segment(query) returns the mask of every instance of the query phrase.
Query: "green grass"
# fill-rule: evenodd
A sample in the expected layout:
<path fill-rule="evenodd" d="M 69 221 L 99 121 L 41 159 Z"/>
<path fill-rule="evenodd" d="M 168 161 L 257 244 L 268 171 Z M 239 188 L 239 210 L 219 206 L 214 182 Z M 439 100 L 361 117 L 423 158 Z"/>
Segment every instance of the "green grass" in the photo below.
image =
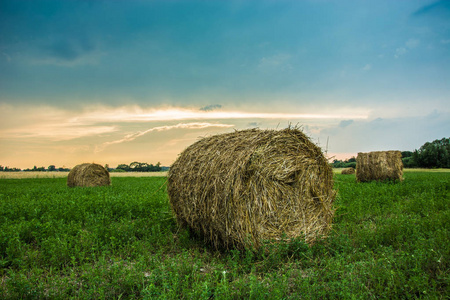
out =
<path fill-rule="evenodd" d="M 249 299 L 447 299 L 450 295 L 450 173 L 407 172 L 403 183 L 356 183 L 354 175 L 335 174 L 335 185 L 338 192 L 333 230 L 329 237 L 309 247 L 300 241 L 273 246 L 258 252 L 230 250 L 216 251 L 177 227 L 169 208 L 164 178 L 112 178 L 112 187 L 67 189 L 65 178 L 0 179 L 0 299 L 9 299 Z"/>

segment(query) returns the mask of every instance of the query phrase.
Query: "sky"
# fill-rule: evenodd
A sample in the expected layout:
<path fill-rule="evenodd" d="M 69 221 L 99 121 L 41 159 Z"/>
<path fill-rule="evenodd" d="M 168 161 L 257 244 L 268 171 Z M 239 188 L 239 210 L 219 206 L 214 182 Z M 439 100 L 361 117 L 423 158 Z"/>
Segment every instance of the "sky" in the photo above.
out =
<path fill-rule="evenodd" d="M 114 0 L 24 0 L 18 1 L 0 0 L 0 165 L 21 168 L 57 166 L 70 168 L 80 163 L 93 162 L 112 167 L 137 161 L 169 166 L 186 147 L 203 137 L 250 128 L 283 129 L 290 125 L 300 127 L 330 158 L 345 159 L 362 152 L 386 150 L 414 151 L 426 142 L 450 136 L 450 0 L 411 0 L 407 1 L 377 0 L 309 0 L 299 1 L 279 0 L 240 1 Z"/>

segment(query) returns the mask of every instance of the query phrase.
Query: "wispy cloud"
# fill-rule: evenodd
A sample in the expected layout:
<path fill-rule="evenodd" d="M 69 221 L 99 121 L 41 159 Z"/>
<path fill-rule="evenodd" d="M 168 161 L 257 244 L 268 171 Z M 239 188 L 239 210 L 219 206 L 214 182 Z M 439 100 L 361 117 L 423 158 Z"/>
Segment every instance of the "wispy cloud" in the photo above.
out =
<path fill-rule="evenodd" d="M 140 131 L 124 138 L 124 141 L 138 137 L 152 131 L 158 131 L 176 128 L 189 128 L 224 127 L 232 125 L 218 124 L 225 122 L 229 123 L 233 120 L 244 120 L 250 123 L 256 123 L 260 120 L 281 120 L 292 121 L 318 119 L 363 119 L 368 117 L 363 114 L 356 114 L 350 111 L 344 114 L 315 114 L 275 113 L 266 113 L 235 111 L 186 109 L 181 108 L 147 109 L 136 106 L 110 107 L 90 107 L 80 112 L 64 110 L 51 107 L 20 107 L 2 105 L 2 110 L 4 114 L 0 123 L 0 138 L 40 138 L 55 141 L 69 140 L 84 137 L 90 137 L 120 132 L 120 127 L 124 124 L 135 123 L 142 127 L 147 123 L 164 123 L 168 124 L 179 121 L 195 121 L 191 123 L 180 123 L 176 125 L 160 126 L 144 131 Z"/>
<path fill-rule="evenodd" d="M 117 131 L 117 128 L 114 126 L 75 126 L 68 124 L 43 124 L 35 127 L 30 127 L 24 130 L 18 131 L 14 136 L 18 138 L 40 138 L 55 141 L 62 141 L 69 140 L 91 136 L 96 136 L 104 134 L 111 133 Z"/>
<path fill-rule="evenodd" d="M 292 69 L 292 65 L 289 62 L 291 58 L 291 55 L 287 54 L 275 54 L 277 55 L 262 57 L 259 62 L 258 67 L 262 69 L 273 69 L 277 68 L 288 69 Z"/>
<path fill-rule="evenodd" d="M 76 119 L 77 122 L 139 122 L 168 121 L 193 120 L 216 120 L 239 119 L 274 119 L 287 120 L 310 119 L 345 119 L 350 118 L 363 119 L 368 117 L 364 114 L 356 114 L 352 112 L 347 113 L 325 114 L 297 113 L 270 113 L 256 112 L 211 110 L 211 111 L 178 108 L 152 109 L 146 109 L 136 106 L 130 107 L 109 108 L 105 107 L 89 110 L 84 113 L 79 115 Z"/>
<path fill-rule="evenodd" d="M 418 47 L 420 45 L 420 41 L 419 39 L 409 38 L 404 44 L 404 46 L 396 48 L 395 54 L 394 57 L 397 58 L 398 58 L 404 55 L 413 49 Z"/>
<path fill-rule="evenodd" d="M 363 68 L 362 70 L 365 71 L 370 71 L 372 69 L 372 65 L 370 64 L 366 64 Z"/>
<path fill-rule="evenodd" d="M 418 39 L 414 39 L 412 38 L 408 40 L 405 44 L 407 47 L 411 49 L 414 48 L 418 47 L 420 43 L 420 40 Z"/>
<path fill-rule="evenodd" d="M 354 123 L 354 120 L 343 120 L 339 123 L 339 127 L 341 128 L 344 128 Z"/>
<path fill-rule="evenodd" d="M 394 57 L 397 58 L 398 58 L 403 55 L 407 53 L 407 49 L 403 47 L 398 48 L 396 49 Z"/>
<path fill-rule="evenodd" d="M 46 106 L 34 107 L 29 107 L 5 105 L 0 105 L 0 109 L 3 113 L 0 123 L 0 138 L 13 139 L 40 139 L 47 141 L 64 141 L 91 136 L 96 136 L 114 132 L 118 130 L 116 125 L 112 124 L 104 124 L 97 122 L 77 119 L 75 112 L 71 112 L 53 107 Z"/>
<path fill-rule="evenodd" d="M 144 131 L 140 131 L 125 135 L 123 138 L 114 141 L 106 142 L 96 147 L 95 151 L 100 152 L 104 150 L 108 146 L 121 143 L 130 142 L 140 137 L 152 132 L 157 132 L 170 130 L 177 129 L 202 129 L 210 127 L 227 128 L 234 127 L 234 125 L 226 124 L 202 123 L 195 122 L 193 123 L 180 123 L 175 125 L 165 126 L 161 126 L 153 127 Z"/>
<path fill-rule="evenodd" d="M 223 108 L 222 107 L 222 105 L 218 104 L 215 104 L 211 105 L 205 106 L 199 109 L 202 111 L 211 111 L 219 109 Z"/>

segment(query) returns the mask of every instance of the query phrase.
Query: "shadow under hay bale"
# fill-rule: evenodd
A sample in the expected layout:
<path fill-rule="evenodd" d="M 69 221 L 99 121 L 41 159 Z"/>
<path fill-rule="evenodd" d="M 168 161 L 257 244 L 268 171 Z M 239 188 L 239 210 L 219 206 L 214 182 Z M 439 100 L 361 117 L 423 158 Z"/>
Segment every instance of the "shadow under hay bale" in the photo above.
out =
<path fill-rule="evenodd" d="M 359 182 L 366 182 L 375 180 L 378 181 L 388 180 L 399 181 L 403 181 L 403 166 L 401 152 L 399 151 L 376 151 L 378 152 L 358 153 L 356 161 L 357 165 L 356 170 L 356 180 Z"/>
<path fill-rule="evenodd" d="M 90 163 L 86 163 L 75 166 L 69 173 L 67 180 L 67 185 L 70 187 L 87 187 L 106 186 L 111 184 L 109 172 L 102 166 L 98 164 Z"/>
<path fill-rule="evenodd" d="M 355 173 L 355 169 L 351 167 L 347 168 L 346 168 L 341 171 L 341 174 L 348 175 L 356 174 Z"/>
<path fill-rule="evenodd" d="M 320 236 L 325 236 L 330 230 L 334 212 L 332 205 L 336 194 L 333 188 L 332 169 L 318 146 L 312 143 L 306 135 L 296 128 L 288 128 L 281 131 L 252 129 L 212 136 L 201 139 L 184 150 L 170 168 L 168 176 L 168 192 L 170 203 L 180 225 L 195 231 L 216 247 L 259 248 L 264 242 L 269 242 L 302 238 L 308 243 L 312 243 Z"/>

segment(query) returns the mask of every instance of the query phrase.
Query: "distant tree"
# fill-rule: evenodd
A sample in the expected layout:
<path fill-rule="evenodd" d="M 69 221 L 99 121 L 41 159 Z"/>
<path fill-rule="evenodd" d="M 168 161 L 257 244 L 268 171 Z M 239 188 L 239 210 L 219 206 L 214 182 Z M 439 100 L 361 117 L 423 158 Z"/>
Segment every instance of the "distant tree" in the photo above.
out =
<path fill-rule="evenodd" d="M 356 158 L 354 157 L 351 158 L 347 160 L 343 160 L 345 161 L 335 159 L 331 165 L 334 168 L 350 168 L 348 167 L 356 168 Z"/>
<path fill-rule="evenodd" d="M 401 152 L 402 158 L 406 158 L 411 157 L 413 156 L 413 152 L 411 151 L 403 151 Z"/>
<path fill-rule="evenodd" d="M 56 171 L 56 169 L 55 165 L 51 165 L 48 167 L 48 171 Z"/>
<path fill-rule="evenodd" d="M 332 167 L 335 168 L 341 168 L 343 164 L 344 163 L 340 160 L 334 159 L 332 163 L 331 164 Z"/>
<path fill-rule="evenodd" d="M 136 161 L 131 163 L 130 162 L 129 169 L 135 171 L 140 169 L 141 167 L 141 163 L 140 163 Z"/>
<path fill-rule="evenodd" d="M 115 168 L 121 170 L 128 172 L 130 169 L 128 165 L 124 164 L 120 164 Z"/>
<path fill-rule="evenodd" d="M 147 163 L 140 163 L 139 167 L 137 171 L 140 172 L 148 172 L 150 168 L 150 165 Z"/>
<path fill-rule="evenodd" d="M 413 152 L 411 151 L 403 151 L 401 152 L 403 165 L 406 168 L 413 168 L 417 167 L 417 163 L 415 161 L 413 157 Z"/>
<path fill-rule="evenodd" d="M 161 164 L 159 161 L 156 165 L 145 163 L 143 163 L 135 161 L 136 162 L 132 162 L 130 165 L 122 164 L 118 165 L 116 169 L 118 170 L 122 170 L 128 172 L 152 172 L 161 171 Z"/>
<path fill-rule="evenodd" d="M 17 172 L 22 170 L 19 168 L 14 168 L 16 167 L 11 168 L 7 166 L 5 167 L 4 167 L 3 171 L 6 172 Z"/>
<path fill-rule="evenodd" d="M 418 167 L 429 168 L 450 168 L 450 138 L 444 138 L 440 140 L 435 140 L 432 142 L 428 142 L 421 146 L 419 150 L 416 149 L 413 153 L 412 158 Z"/>
<path fill-rule="evenodd" d="M 356 162 L 346 162 L 348 163 L 344 163 L 343 167 L 346 168 L 351 168 L 349 167 L 353 168 L 356 168 Z"/>
<path fill-rule="evenodd" d="M 0 165 L 0 171 L 4 171 L 4 167 Z"/>

